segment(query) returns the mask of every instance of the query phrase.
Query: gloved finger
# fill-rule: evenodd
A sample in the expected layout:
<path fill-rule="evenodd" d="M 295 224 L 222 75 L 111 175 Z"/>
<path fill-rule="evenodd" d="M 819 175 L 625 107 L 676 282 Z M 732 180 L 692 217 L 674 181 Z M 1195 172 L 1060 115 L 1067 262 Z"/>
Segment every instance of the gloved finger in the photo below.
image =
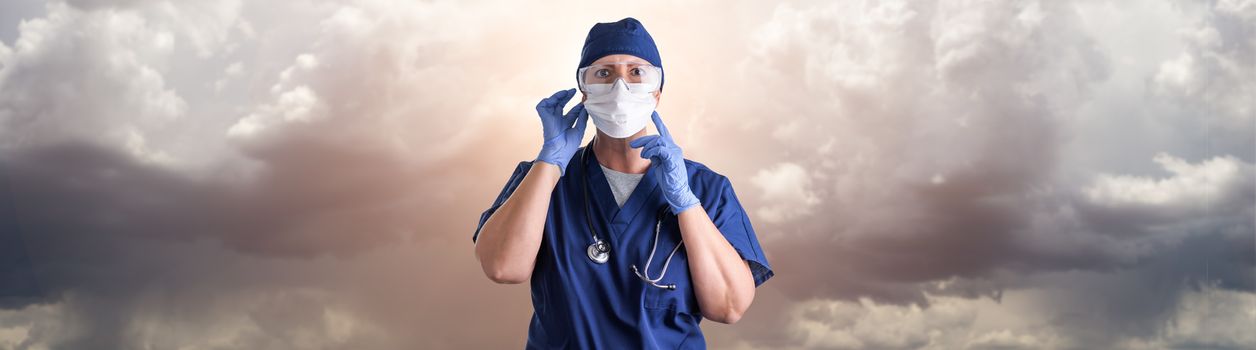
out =
<path fill-rule="evenodd" d="M 561 94 L 553 106 L 552 115 L 559 116 L 563 115 L 563 110 L 568 102 L 575 96 L 576 89 L 572 88 L 572 89 L 563 90 Z"/>
<path fill-rule="evenodd" d="M 643 136 L 632 141 L 629 144 L 631 148 L 640 148 L 655 140 L 660 136 L 656 135 L 646 135 L 648 136 Z"/>
<path fill-rule="evenodd" d="M 661 138 L 658 144 L 658 148 L 655 152 L 660 159 L 669 160 L 673 159 L 673 157 L 679 154 L 679 148 L 666 144 Z"/>
<path fill-rule="evenodd" d="M 553 105 L 556 101 L 570 90 L 561 90 L 554 93 L 550 96 L 542 99 L 537 105 L 538 110 L 544 108 L 548 108 Z"/>
<path fill-rule="evenodd" d="M 586 129 L 586 126 L 589 119 L 589 115 L 585 109 L 584 109 L 582 104 L 578 106 L 581 107 L 577 116 L 576 117 L 575 129 L 582 135 L 583 135 Z"/>
<path fill-rule="evenodd" d="M 642 148 L 643 153 L 649 151 L 655 154 L 659 153 L 666 150 L 666 144 L 662 138 L 655 135 L 651 135 L 656 137 L 645 143 Z"/>
<path fill-rule="evenodd" d="M 564 90 L 558 99 L 558 103 L 553 106 L 558 109 L 558 113 L 554 113 L 555 115 L 559 115 L 563 114 L 563 108 L 566 107 L 566 103 L 570 102 L 571 98 L 575 97 L 575 88 L 573 88 Z"/>
<path fill-rule="evenodd" d="M 579 103 L 573 107 L 564 117 L 565 125 L 571 125 L 576 119 L 579 115 L 581 111 L 585 108 L 583 103 Z"/>
<path fill-rule="evenodd" d="M 665 140 L 661 137 L 657 137 L 650 141 L 646 143 L 642 148 L 643 153 L 649 150 L 649 157 L 655 157 L 662 159 L 666 159 L 666 153 L 665 155 L 667 149 Z"/>
<path fill-rule="evenodd" d="M 652 114 L 652 119 L 657 129 L 661 136 L 668 140 L 673 140 L 672 136 L 667 128 L 663 122 L 659 114 L 655 110 Z"/>
<path fill-rule="evenodd" d="M 571 89 L 561 90 L 556 92 L 549 97 L 541 100 L 538 104 L 536 108 L 539 113 L 549 113 L 557 115 L 561 114 L 561 107 L 565 105 L 575 94 L 575 88 Z M 553 109 L 556 107 L 560 109 L 558 113 L 553 113 Z"/>
<path fill-rule="evenodd" d="M 657 144 L 653 144 L 644 148 L 641 152 L 641 157 L 648 159 L 656 159 L 656 158 L 661 160 L 665 158 L 663 152 L 662 152 L 664 148 Z"/>

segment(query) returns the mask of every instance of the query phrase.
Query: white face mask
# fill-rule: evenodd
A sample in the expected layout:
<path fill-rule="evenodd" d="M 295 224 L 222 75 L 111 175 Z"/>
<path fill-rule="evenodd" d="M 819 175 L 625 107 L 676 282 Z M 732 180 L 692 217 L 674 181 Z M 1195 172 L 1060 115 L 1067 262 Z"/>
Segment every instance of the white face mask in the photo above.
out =
<path fill-rule="evenodd" d="M 588 90 L 604 90 L 597 94 L 590 94 L 584 103 L 585 107 L 597 128 L 607 135 L 614 138 L 626 138 L 643 129 L 650 121 L 657 102 L 651 92 L 631 92 L 628 84 L 621 79 L 617 79 L 610 87 L 609 92 L 602 86 L 592 87 Z M 608 85 L 606 84 L 590 84 L 594 85 Z"/>

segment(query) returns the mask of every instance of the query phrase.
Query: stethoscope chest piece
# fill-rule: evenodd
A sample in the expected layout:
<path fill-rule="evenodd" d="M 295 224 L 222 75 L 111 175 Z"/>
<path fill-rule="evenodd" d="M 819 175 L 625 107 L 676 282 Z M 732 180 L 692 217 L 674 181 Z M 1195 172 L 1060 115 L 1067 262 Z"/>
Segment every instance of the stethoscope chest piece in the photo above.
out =
<path fill-rule="evenodd" d="M 587 251 L 588 257 L 594 262 L 600 264 L 606 263 L 609 259 L 609 248 L 604 241 L 599 240 L 588 246 Z"/>

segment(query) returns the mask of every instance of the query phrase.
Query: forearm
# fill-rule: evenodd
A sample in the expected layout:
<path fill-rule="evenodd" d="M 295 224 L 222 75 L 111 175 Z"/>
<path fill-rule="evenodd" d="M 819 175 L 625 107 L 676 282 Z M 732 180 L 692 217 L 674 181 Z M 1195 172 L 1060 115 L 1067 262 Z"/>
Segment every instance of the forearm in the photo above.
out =
<path fill-rule="evenodd" d="M 684 245 L 688 258 L 690 272 L 699 306 L 704 317 L 723 323 L 735 323 L 748 308 L 753 301 L 755 290 L 754 280 L 748 265 L 739 255 L 710 219 L 704 208 L 699 205 L 680 213 L 678 219 Z"/>
<path fill-rule="evenodd" d="M 512 194 L 490 217 L 484 224 L 476 241 L 475 252 L 485 274 L 492 280 L 499 283 L 521 283 L 530 277 L 542 239 L 544 227 L 550 204 L 551 195 L 560 177 L 559 168 L 553 164 L 537 161 L 531 168 L 520 184 Z"/>

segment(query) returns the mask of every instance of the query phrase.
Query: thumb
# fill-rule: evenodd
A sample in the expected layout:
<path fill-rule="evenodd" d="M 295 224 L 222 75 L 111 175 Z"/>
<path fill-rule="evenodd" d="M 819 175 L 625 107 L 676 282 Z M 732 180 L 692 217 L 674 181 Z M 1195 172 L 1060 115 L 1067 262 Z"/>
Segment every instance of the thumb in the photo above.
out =
<path fill-rule="evenodd" d="M 589 115 L 582 105 L 578 106 L 581 107 L 576 118 L 575 128 L 582 136 L 586 129 L 587 124 L 589 117 Z"/>

